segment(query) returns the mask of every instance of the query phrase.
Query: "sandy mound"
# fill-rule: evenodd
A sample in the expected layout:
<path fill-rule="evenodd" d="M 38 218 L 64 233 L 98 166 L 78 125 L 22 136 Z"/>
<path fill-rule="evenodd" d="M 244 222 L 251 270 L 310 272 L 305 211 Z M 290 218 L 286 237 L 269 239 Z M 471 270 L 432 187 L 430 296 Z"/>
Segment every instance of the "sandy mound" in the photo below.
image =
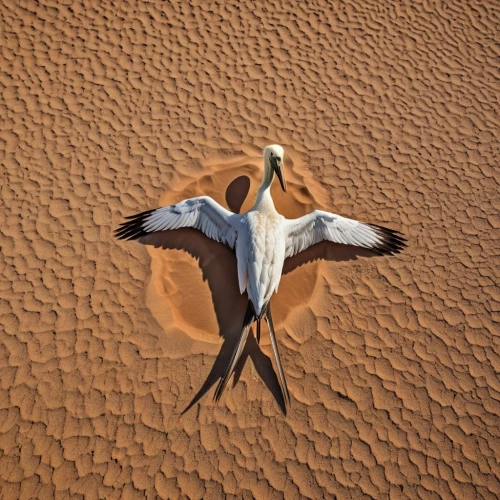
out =
<path fill-rule="evenodd" d="M 252 2 L 34 1 L 5 2 L 0 11 L 0 207 L 0 498 L 25 499 L 240 498 L 500 498 L 500 384 L 498 231 L 500 227 L 497 166 L 500 153 L 498 46 L 499 8 L 492 2 L 320 2 L 273 3 Z M 251 204 L 260 176 L 259 151 L 272 142 L 286 147 L 290 196 L 275 190 L 277 205 L 286 216 L 300 215 L 315 207 L 401 230 L 410 238 L 409 250 L 394 258 L 372 258 L 344 247 L 325 244 L 289 263 L 273 305 L 292 404 L 286 417 L 280 412 L 269 345 L 258 346 L 252 336 L 233 381 L 218 406 L 212 402 L 213 385 L 224 369 L 229 338 L 241 321 L 242 300 L 237 291 L 234 258 L 222 247 L 188 231 L 159 236 L 148 245 L 113 240 L 112 231 L 124 216 L 201 193 L 211 195 L 227 207 L 243 211 Z"/>

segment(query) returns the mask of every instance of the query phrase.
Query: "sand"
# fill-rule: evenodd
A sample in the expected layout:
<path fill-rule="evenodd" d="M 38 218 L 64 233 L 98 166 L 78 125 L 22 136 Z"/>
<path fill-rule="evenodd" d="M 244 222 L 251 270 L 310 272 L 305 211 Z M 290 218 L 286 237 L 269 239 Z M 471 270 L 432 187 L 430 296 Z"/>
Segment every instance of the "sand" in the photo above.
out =
<path fill-rule="evenodd" d="M 5 1 L 0 9 L 0 385 L 0 497 L 5 499 L 280 498 L 441 498 L 494 499 L 500 496 L 499 188 L 500 129 L 499 12 L 496 2 L 297 2 L 138 2 L 18 1 Z M 208 194 L 232 210 L 246 210 L 260 180 L 260 148 L 273 142 L 285 146 L 289 196 L 274 190 L 279 210 L 291 217 L 319 208 L 402 231 L 409 239 L 409 249 L 396 257 L 378 257 L 338 245 L 322 245 L 285 265 L 285 275 L 273 303 L 278 339 L 292 399 L 287 415 L 281 413 L 267 330 L 259 347 L 251 338 L 242 363 L 219 404 L 212 403 L 214 384 L 227 356 L 227 341 L 240 323 L 245 303 L 237 292 L 234 256 L 226 248 L 188 230 L 154 236 L 145 244 L 115 241 L 111 233 L 124 216 L 199 194 Z"/>

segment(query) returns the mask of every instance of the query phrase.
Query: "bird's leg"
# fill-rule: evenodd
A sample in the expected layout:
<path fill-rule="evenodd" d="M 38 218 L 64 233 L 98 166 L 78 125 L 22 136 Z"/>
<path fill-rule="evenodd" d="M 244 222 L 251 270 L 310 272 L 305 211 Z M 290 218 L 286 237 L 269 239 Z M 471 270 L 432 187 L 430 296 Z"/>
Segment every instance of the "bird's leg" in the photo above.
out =
<path fill-rule="evenodd" d="M 266 311 L 265 316 L 268 326 L 272 345 L 274 354 L 276 361 L 281 389 L 282 391 L 285 402 L 288 405 L 290 402 L 290 398 L 286 381 L 284 373 L 280 359 L 272 318 L 270 306 L 270 302 L 269 301 Z"/>

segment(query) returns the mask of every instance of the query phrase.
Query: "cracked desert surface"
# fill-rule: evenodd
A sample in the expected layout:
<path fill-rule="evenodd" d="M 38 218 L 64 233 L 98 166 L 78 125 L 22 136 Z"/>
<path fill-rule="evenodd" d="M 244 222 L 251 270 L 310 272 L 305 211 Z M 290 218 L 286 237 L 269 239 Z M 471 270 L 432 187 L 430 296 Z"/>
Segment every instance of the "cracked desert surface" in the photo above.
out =
<path fill-rule="evenodd" d="M 5 1 L 0 6 L 0 491 L 1 499 L 300 499 L 496 499 L 500 497 L 500 62 L 499 2 L 429 2 L 362 0 L 301 2 L 271 1 Z M 274 185 L 277 209 L 292 218 L 318 208 L 401 231 L 408 239 L 408 249 L 389 258 L 333 244 L 320 245 L 304 259 L 286 263 L 280 288 L 272 303 L 279 345 L 292 400 L 286 416 L 280 411 L 267 327 L 259 347 L 253 339 L 219 404 L 213 403 L 214 383 L 223 370 L 224 340 L 238 332 L 246 302 L 238 293 L 235 258 L 229 249 L 185 229 L 140 243 L 116 241 L 112 233 L 125 216 L 206 193 L 231 210 L 246 210 L 251 204 L 262 175 L 261 148 L 272 143 L 284 145 L 289 194 Z"/>

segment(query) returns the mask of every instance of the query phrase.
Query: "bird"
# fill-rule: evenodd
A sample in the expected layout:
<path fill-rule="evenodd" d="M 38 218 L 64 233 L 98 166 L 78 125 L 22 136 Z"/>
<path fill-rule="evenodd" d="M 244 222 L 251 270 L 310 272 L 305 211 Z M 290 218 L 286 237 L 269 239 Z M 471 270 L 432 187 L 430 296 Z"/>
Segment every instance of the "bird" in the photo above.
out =
<path fill-rule="evenodd" d="M 187 199 L 175 204 L 145 211 L 128 217 L 115 231 L 115 236 L 122 240 L 135 240 L 154 232 L 188 227 L 199 230 L 212 239 L 228 246 L 236 252 L 238 282 L 240 293 L 247 292 L 248 298 L 247 306 L 239 336 L 226 369 L 217 386 L 214 396 L 214 401 L 219 401 L 230 378 L 235 369 L 244 349 L 252 325 L 256 322 L 256 339 L 260 342 L 261 327 L 260 323 L 263 318 L 267 323 L 277 368 L 280 387 L 286 405 L 290 404 L 290 396 L 279 353 L 270 306 L 270 298 L 278 289 L 285 260 L 322 241 L 327 241 L 363 247 L 381 255 L 391 255 L 401 252 L 407 245 L 407 240 L 400 232 L 377 225 L 361 222 L 317 209 L 297 219 L 287 219 L 276 211 L 271 194 L 271 185 L 277 176 L 283 192 L 287 192 L 284 165 L 284 148 L 279 145 L 270 145 L 263 148 L 264 174 L 254 205 L 244 214 L 236 214 L 226 209 L 210 197 L 202 196 Z"/>

